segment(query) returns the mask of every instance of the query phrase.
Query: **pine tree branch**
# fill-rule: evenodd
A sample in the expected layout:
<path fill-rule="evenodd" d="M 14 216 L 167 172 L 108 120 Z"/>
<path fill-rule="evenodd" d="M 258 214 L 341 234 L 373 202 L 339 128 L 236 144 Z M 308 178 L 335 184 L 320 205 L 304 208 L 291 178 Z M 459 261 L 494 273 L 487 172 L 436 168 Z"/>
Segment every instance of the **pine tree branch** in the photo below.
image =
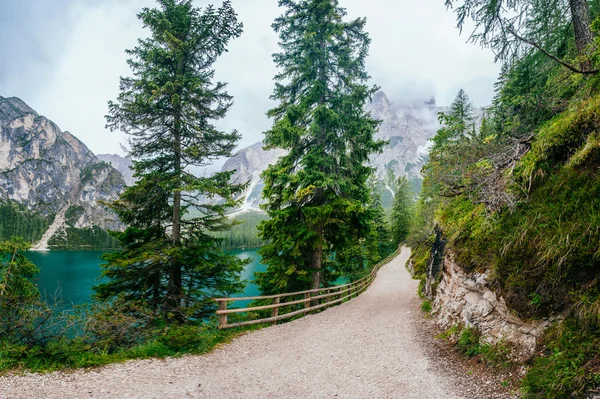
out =
<path fill-rule="evenodd" d="M 538 44 L 517 34 L 512 27 L 507 27 L 507 31 L 520 40 L 532 46 L 544 54 L 551 59 L 575 73 L 584 74 L 597 74 L 600 70 L 598 69 L 586 71 L 576 67 L 562 60 L 556 56 L 552 54 L 543 48 Z"/>

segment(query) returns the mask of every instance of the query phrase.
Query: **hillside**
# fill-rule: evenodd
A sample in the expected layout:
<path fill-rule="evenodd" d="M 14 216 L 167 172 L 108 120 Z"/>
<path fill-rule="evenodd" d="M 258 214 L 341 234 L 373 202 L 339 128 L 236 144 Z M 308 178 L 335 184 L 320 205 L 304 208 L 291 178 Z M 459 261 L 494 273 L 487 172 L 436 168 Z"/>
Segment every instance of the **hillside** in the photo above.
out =
<path fill-rule="evenodd" d="M 480 349 L 502 351 L 519 364 L 531 365 L 522 383 L 526 398 L 588 398 L 600 387 L 600 154 L 600 82 L 597 77 L 577 76 L 535 53 L 521 60 L 501 76 L 498 95 L 479 134 L 449 136 L 457 128 L 450 123 L 437 134 L 426 171 L 417 224 L 411 240 L 415 253 L 411 262 L 416 276 L 422 280 L 421 293 L 431 301 L 440 326 L 472 343 L 470 355 L 486 356 Z"/>

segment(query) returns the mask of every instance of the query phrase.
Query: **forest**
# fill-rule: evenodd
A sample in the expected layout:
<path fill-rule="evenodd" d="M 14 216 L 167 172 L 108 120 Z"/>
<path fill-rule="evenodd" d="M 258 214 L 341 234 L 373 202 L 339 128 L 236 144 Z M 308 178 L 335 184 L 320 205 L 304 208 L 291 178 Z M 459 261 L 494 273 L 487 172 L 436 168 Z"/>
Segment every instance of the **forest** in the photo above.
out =
<path fill-rule="evenodd" d="M 272 56 L 278 71 L 274 78 L 270 128 L 265 133 L 264 148 L 287 151 L 263 173 L 263 213 L 244 214 L 231 219 L 226 215 L 238 208 L 245 184 L 232 184 L 230 171 L 199 178 L 188 171 L 220 157 L 230 156 L 241 138 L 239 131 L 220 131 L 215 122 L 226 117 L 233 101 L 225 82 L 215 81 L 215 63 L 245 30 L 229 0 L 216 7 L 196 8 L 191 0 L 157 0 L 157 8 L 144 8 L 138 16 L 148 35 L 127 51 L 131 76 L 121 77 L 119 97 L 109 102 L 107 127 L 127 133 L 136 181 L 110 207 L 127 227 L 109 238 L 96 231 L 69 231 L 61 247 L 98 240 L 114 251 L 104 254 L 103 281 L 95 287 L 95 303 L 68 320 L 56 320 L 30 281 L 37 269 L 23 255 L 29 245 L 21 238 L 7 240 L 6 231 L 34 231 L 22 238 L 32 242 L 49 223 L 7 203 L 0 208 L 0 282 L 4 288 L 0 295 L 0 351 L 0 369 L 20 367 L 36 370 L 97 365 L 123 359 L 205 352 L 235 335 L 216 330 L 214 296 L 232 296 L 244 288 L 239 276 L 247 262 L 223 251 L 235 247 L 257 247 L 266 271 L 256 273 L 253 280 L 264 295 L 313 289 L 330 285 L 340 276 L 363 276 L 400 245 L 411 246 L 414 277 L 422 281 L 420 293 L 431 302 L 447 257 L 452 257 L 463 271 L 485 273 L 515 315 L 529 321 L 557 315 L 560 320 L 545 332 L 518 386 L 524 398 L 583 398 L 600 385 L 600 23 L 600 0 L 446 0 L 446 6 L 471 41 L 491 50 L 502 67 L 492 103 L 479 118 L 466 92 L 461 89 L 447 111 L 439 113 L 439 129 L 431 142 L 429 158 L 422 171 L 423 182 L 392 176 L 387 183 L 395 194 L 382 190 L 368 161 L 387 143 L 374 137 L 380 124 L 364 108 L 378 88 L 371 84 L 366 61 L 371 41 L 364 18 L 350 19 L 337 0 L 279 0 L 282 13 L 271 26 L 279 38 L 280 51 Z M 484 356 L 484 341 L 470 329 L 456 326 L 459 346 L 467 357 Z M 59 333 L 56 323 L 71 326 Z M 432 293 L 422 289 L 432 281 Z"/>
<path fill-rule="evenodd" d="M 24 207 L 14 202 L 9 201 L 7 202 L 0 202 L 0 241 L 4 241 L 9 239 L 13 236 L 19 236 L 30 242 L 35 242 L 39 241 L 53 220 L 54 216 L 45 217 L 35 214 Z"/>

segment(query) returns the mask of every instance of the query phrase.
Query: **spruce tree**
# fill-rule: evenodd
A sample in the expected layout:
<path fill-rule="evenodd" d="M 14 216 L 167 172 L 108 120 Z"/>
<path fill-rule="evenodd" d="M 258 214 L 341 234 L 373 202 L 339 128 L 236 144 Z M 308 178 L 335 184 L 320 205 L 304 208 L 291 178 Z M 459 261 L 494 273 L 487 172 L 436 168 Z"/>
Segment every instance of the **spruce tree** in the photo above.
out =
<path fill-rule="evenodd" d="M 439 121 L 442 127 L 433 139 L 434 145 L 433 150 L 440 148 L 449 142 L 463 139 L 467 139 L 476 137 L 476 121 L 475 108 L 465 91 L 461 88 L 451 105 L 449 112 L 439 112 Z"/>
<path fill-rule="evenodd" d="M 408 180 L 403 176 L 398 180 L 391 217 L 392 231 L 392 241 L 397 246 L 406 240 L 410 231 L 413 215 L 413 201 L 411 194 L 410 186 Z"/>
<path fill-rule="evenodd" d="M 374 252 L 372 256 L 372 263 L 377 263 L 395 250 L 395 246 L 393 242 L 385 211 L 382 202 L 381 195 L 379 191 L 380 183 L 372 182 L 371 206 L 373 213 L 371 242 L 374 249 Z"/>
<path fill-rule="evenodd" d="M 272 98 L 280 103 L 267 114 L 274 120 L 272 128 L 265 133 L 265 148 L 282 148 L 289 152 L 264 172 L 264 207 L 271 219 L 260 224 L 260 235 L 270 242 L 259 251 L 268 267 L 266 272 L 257 274 L 257 280 L 264 293 L 319 287 L 333 278 L 343 264 L 354 261 L 363 268 L 365 253 L 357 260 L 358 247 L 363 245 L 369 235 L 373 213 L 369 205 L 370 198 L 367 182 L 373 171 L 367 164 L 370 155 L 381 150 L 384 143 L 373 139 L 379 123 L 364 112 L 364 106 L 377 89 L 365 84 L 369 77 L 364 68 L 370 40 L 364 29 L 366 18 L 345 21 L 346 11 L 338 5 L 338 0 L 280 0 L 278 4 L 286 10 L 272 25 L 279 36 L 282 51 L 274 55 L 274 60 L 280 71 L 275 77 L 276 84 Z"/>
<path fill-rule="evenodd" d="M 158 0 L 159 8 L 145 8 L 138 16 L 150 33 L 148 39 L 140 39 L 136 48 L 126 51 L 131 57 L 128 62 L 134 77 L 121 78 L 121 92 L 116 101 L 109 103 L 108 128 L 121 130 L 129 135 L 130 154 L 137 180 L 111 207 L 128 227 L 123 233 L 115 233 L 123 249 L 117 252 L 106 254 L 103 275 L 110 281 L 95 288 L 99 299 L 115 299 L 125 305 L 139 302 L 170 320 L 180 321 L 202 317 L 212 309 L 211 295 L 230 294 L 240 289 L 239 274 L 246 263 L 219 250 L 219 240 L 209 233 L 229 228 L 224 212 L 236 204 L 232 197 L 241 192 L 244 186 L 228 184 L 232 172 L 219 173 L 206 177 L 198 177 L 190 172 L 190 167 L 205 166 L 217 157 L 230 156 L 239 138 L 238 132 L 221 132 L 212 123 L 225 116 L 232 103 L 232 98 L 225 90 L 226 83 L 215 82 L 213 65 L 231 40 L 240 36 L 243 27 L 228 0 L 219 9 L 209 5 L 203 10 L 193 6 L 191 0 Z"/>

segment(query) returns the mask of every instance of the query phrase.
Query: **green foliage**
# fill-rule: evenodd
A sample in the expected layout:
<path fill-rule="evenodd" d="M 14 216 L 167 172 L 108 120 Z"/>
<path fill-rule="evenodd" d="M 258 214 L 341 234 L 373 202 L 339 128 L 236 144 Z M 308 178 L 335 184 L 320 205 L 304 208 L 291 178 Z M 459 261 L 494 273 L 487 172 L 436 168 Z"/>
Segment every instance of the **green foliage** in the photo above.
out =
<path fill-rule="evenodd" d="M 158 358 L 174 357 L 186 354 L 205 354 L 219 345 L 229 342 L 234 338 L 242 333 L 260 328 L 261 326 L 221 331 L 212 325 L 172 325 L 155 330 L 143 341 L 133 345 L 122 347 L 113 351 L 104 350 L 93 341 L 84 336 L 75 338 L 64 338 L 51 341 L 44 350 L 37 347 L 29 349 L 19 345 L 9 344 L 0 340 L 0 371 L 19 369 L 27 369 L 33 372 L 45 372 L 57 370 L 96 367 L 118 362 L 122 362 L 133 359 Z"/>
<path fill-rule="evenodd" d="M 424 182 L 409 243 L 415 250 L 412 260 L 416 276 L 423 276 L 433 243 L 432 232 L 439 226 L 457 263 L 465 270 L 487 272 L 497 292 L 518 315 L 525 318 L 537 318 L 566 313 L 569 319 L 550 331 L 541 343 L 542 354 L 534 359 L 523 384 L 527 398 L 556 398 L 581 397 L 585 391 L 599 386 L 598 367 L 598 343 L 600 254 L 598 246 L 600 239 L 600 181 L 597 176 L 600 160 L 598 75 L 587 77 L 571 73 L 538 51 L 528 51 L 512 64 L 503 67 L 493 105 L 488 109 L 477 136 L 445 140 L 452 120 L 445 120 L 427 166 L 423 168 Z M 508 367 L 511 348 L 503 342 L 492 346 L 479 341 L 476 331 L 466 330 L 459 335 L 457 345 L 467 356 L 480 356 L 493 366 Z M 551 36 L 563 60 L 580 62 L 574 57 L 572 31 L 552 28 Z M 541 2 L 516 1 L 512 4 L 530 4 L 532 15 L 540 11 Z M 486 0 L 461 1 L 474 11 L 473 5 L 491 3 Z M 598 4 L 593 2 L 592 13 L 597 16 Z M 569 21 L 561 20 L 562 27 L 567 27 Z M 477 12 L 485 13 L 492 10 L 481 8 Z M 477 38 L 486 42 L 492 36 Z M 527 29 L 539 29 L 531 24 Z"/>
<path fill-rule="evenodd" d="M 528 193 L 532 189 L 534 184 L 543 180 L 543 178 L 551 174 L 573 157 L 572 165 L 582 165 L 591 154 L 594 147 L 593 143 L 597 138 L 597 130 L 600 125 L 600 118 L 597 114 L 600 104 L 600 97 L 592 97 L 576 104 L 571 108 L 543 124 L 536 134 L 536 139 L 530 152 L 523 157 L 519 165 L 515 170 L 515 181 L 518 186 L 518 191 Z M 579 152 L 578 157 L 573 156 Z"/>
<path fill-rule="evenodd" d="M 557 62 L 572 71 L 582 73 L 591 71 L 589 62 L 592 39 L 590 28 L 591 19 L 588 0 L 569 1 L 565 0 L 512 0 L 508 1 L 488 0 L 446 0 L 446 6 L 454 9 L 460 30 L 472 20 L 476 27 L 470 28 L 470 40 L 493 50 L 497 60 L 509 63 L 525 56 L 534 48 L 550 60 Z M 577 52 L 573 51 L 573 42 L 577 44 Z M 569 25 L 576 25 L 574 29 Z"/>
<path fill-rule="evenodd" d="M 371 203 L 370 205 L 373 215 L 371 222 L 372 226 L 370 230 L 371 234 L 367 242 L 371 247 L 370 264 L 374 265 L 396 250 L 397 246 L 393 244 L 392 233 L 388 224 L 384 208 L 382 203 L 381 196 L 377 190 L 377 185 L 373 184 L 371 187 Z"/>
<path fill-rule="evenodd" d="M 430 301 L 428 300 L 423 300 L 422 304 L 421 305 L 421 310 L 426 313 L 430 313 L 432 310 L 432 306 Z"/>
<path fill-rule="evenodd" d="M 450 142 L 475 137 L 477 133 L 474 105 L 470 101 L 468 95 L 461 89 L 458 93 L 450 108 L 448 113 L 439 112 L 439 121 L 442 126 L 433 139 L 433 143 L 432 152 L 444 146 Z"/>
<path fill-rule="evenodd" d="M 549 399 L 586 398 L 586 390 L 592 387 L 600 387 L 600 334 L 597 326 L 593 328 L 581 324 L 577 319 L 569 318 L 560 324 L 547 331 L 541 344 L 544 350 L 541 356 L 537 357 L 523 380 L 524 399 Z"/>
<path fill-rule="evenodd" d="M 464 328 L 461 332 L 458 337 L 457 343 L 457 347 L 461 353 L 470 358 L 477 356 L 481 353 L 480 340 L 480 335 L 475 329 L 471 328 Z"/>
<path fill-rule="evenodd" d="M 259 236 L 258 225 L 263 221 L 267 220 L 268 216 L 266 214 L 255 212 L 249 212 L 236 217 L 231 220 L 232 224 L 231 228 L 228 230 L 214 233 L 215 236 L 221 239 L 220 245 L 221 249 L 260 248 L 266 243 Z"/>
<path fill-rule="evenodd" d="M 229 42 L 242 34 L 242 25 L 228 0 L 219 9 L 209 6 L 202 9 L 194 7 L 192 1 L 158 0 L 159 8 L 144 8 L 138 17 L 149 31 L 148 38 L 138 40 L 137 47 L 127 51 L 133 77 L 121 78 L 121 93 L 115 102 L 109 102 L 108 128 L 121 130 L 128 134 L 136 181 L 110 207 L 128 227 L 124 232 L 114 232 L 113 236 L 119 241 L 122 250 L 104 255 L 103 275 L 109 281 L 96 287 L 97 298 L 119 307 L 126 316 L 138 319 L 140 308 L 165 322 L 192 322 L 210 315 L 216 308 L 211 296 L 225 296 L 243 289 L 238 276 L 246 262 L 221 251 L 221 239 L 214 236 L 215 232 L 226 230 L 231 226 L 224 213 L 240 203 L 233 198 L 244 189 L 244 185 L 230 185 L 231 172 L 220 172 L 207 177 L 198 177 L 188 172 L 191 167 L 205 166 L 218 157 L 230 156 L 240 137 L 236 131 L 228 133 L 220 131 L 212 124 L 225 116 L 232 103 L 232 98 L 225 90 L 226 83 L 214 81 L 214 64 L 225 51 Z"/>
<path fill-rule="evenodd" d="M 437 339 L 448 340 L 454 339 L 461 332 L 461 328 L 459 324 L 453 324 L 452 326 L 445 331 L 441 333 L 436 336 Z"/>
<path fill-rule="evenodd" d="M 244 331 L 260 328 L 260 326 L 243 329 L 221 331 L 216 328 L 216 319 L 208 324 L 198 321 L 182 325 L 166 325 L 163 320 L 155 318 L 144 302 L 129 303 L 125 306 L 118 301 L 111 303 L 97 303 L 88 308 L 80 309 L 68 316 L 61 314 L 41 300 L 39 292 L 33 281 L 39 270 L 25 257 L 24 252 L 30 245 L 14 237 L 11 241 L 0 242 L 0 371 L 23 369 L 34 371 L 49 371 L 67 368 L 93 367 L 133 359 L 174 356 L 190 353 L 195 354 L 206 353 L 217 345 L 228 341 Z"/>
<path fill-rule="evenodd" d="M 38 356 L 44 356 L 55 353 L 57 343 L 64 340 L 68 327 L 64 320 L 54 315 L 54 311 L 41 299 L 39 291 L 33 280 L 39 269 L 25 257 L 25 252 L 31 245 L 14 236 L 11 240 L 0 242 L 0 369 L 14 367 L 25 359 L 34 359 Z"/>
<path fill-rule="evenodd" d="M 49 241 L 48 244 L 51 250 L 73 250 L 77 251 L 84 250 L 113 250 L 119 248 L 118 241 L 106 231 L 97 226 L 82 229 L 71 227 L 67 227 L 62 231 L 57 232 Z"/>
<path fill-rule="evenodd" d="M 392 239 L 395 245 L 399 245 L 405 241 L 409 234 L 411 228 L 411 224 L 413 220 L 414 205 L 411 193 L 411 189 L 408 181 L 405 177 L 401 177 L 398 181 L 395 194 L 391 217 L 392 233 Z"/>
<path fill-rule="evenodd" d="M 437 339 L 449 341 L 455 344 L 460 353 L 469 358 L 479 357 L 488 366 L 500 369 L 510 368 L 513 364 L 511 360 L 511 347 L 507 342 L 503 341 L 492 344 L 481 342 L 480 334 L 474 328 L 462 327 L 458 324 L 453 324 L 449 329 L 436 336 Z"/>
<path fill-rule="evenodd" d="M 263 195 L 267 202 L 264 207 L 270 218 L 259 225 L 262 239 L 268 242 L 260 251 L 264 263 L 268 265 L 267 272 L 257 274 L 256 280 L 264 293 L 300 290 L 330 282 L 339 274 L 341 266 L 354 271 L 364 269 L 367 259 L 375 208 L 370 206 L 370 191 L 367 183 L 373 171 L 367 164 L 370 155 L 381 150 L 384 143 L 373 139 L 379 123 L 363 110 L 376 88 L 365 85 L 369 77 L 364 69 L 370 40 L 364 29 L 366 22 L 364 18 L 345 21 L 346 11 L 338 5 L 338 0 L 282 0 L 278 3 L 285 8 L 284 14 L 277 18 L 273 26 L 279 35 L 282 52 L 274 55 L 274 60 L 280 71 L 275 77 L 276 84 L 272 98 L 280 103 L 267 114 L 274 120 L 273 128 L 265 133 L 265 148 L 281 148 L 289 151 L 263 173 L 265 184 Z"/>
<path fill-rule="evenodd" d="M 30 242 L 35 242 L 39 241 L 53 220 L 53 216 L 46 217 L 34 213 L 23 206 L 15 203 L 11 201 L 7 202 L 0 201 L 0 241 L 9 239 L 13 236 L 19 236 Z"/>

